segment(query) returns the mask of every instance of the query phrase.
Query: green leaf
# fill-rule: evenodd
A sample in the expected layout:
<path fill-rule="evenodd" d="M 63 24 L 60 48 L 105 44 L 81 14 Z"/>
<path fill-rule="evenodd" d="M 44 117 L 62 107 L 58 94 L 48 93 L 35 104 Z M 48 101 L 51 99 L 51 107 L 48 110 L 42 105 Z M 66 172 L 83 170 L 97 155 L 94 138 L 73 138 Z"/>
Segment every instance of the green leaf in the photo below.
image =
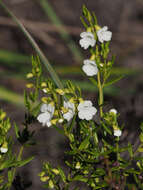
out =
<path fill-rule="evenodd" d="M 16 124 L 15 122 L 14 125 L 15 133 L 18 140 L 19 137 L 19 129 L 17 125 Z"/>
<path fill-rule="evenodd" d="M 133 168 L 129 169 L 126 169 L 127 174 L 128 173 L 135 174 L 140 174 L 140 171 L 138 171 Z"/>
<path fill-rule="evenodd" d="M 12 160 L 7 160 L 2 164 L 0 166 L 0 170 L 2 170 L 6 168 L 16 167 L 20 167 L 25 165 L 29 163 L 30 161 L 34 159 L 34 157 L 30 157 L 30 158 L 20 161 Z"/>
<path fill-rule="evenodd" d="M 93 78 L 90 77 L 89 79 L 94 85 L 98 87 L 98 85 L 97 81 Z"/>
<path fill-rule="evenodd" d="M 92 11 L 94 25 L 95 25 L 99 24 L 97 23 L 97 19 L 95 13 L 93 12 Z"/>
<path fill-rule="evenodd" d="M 24 89 L 24 104 L 27 109 L 30 110 L 30 101 L 29 103 L 27 93 Z"/>
<path fill-rule="evenodd" d="M 133 156 L 133 149 L 131 144 L 129 142 L 128 144 L 128 151 L 130 155 L 131 159 Z"/>
<path fill-rule="evenodd" d="M 64 183 L 66 183 L 66 177 L 63 171 L 60 167 L 58 167 L 59 173 Z"/>
<path fill-rule="evenodd" d="M 12 182 L 13 178 L 14 178 L 14 174 L 12 170 L 9 170 L 8 173 L 8 181 L 11 182 Z"/>
<path fill-rule="evenodd" d="M 84 19 L 81 17 L 80 18 L 80 19 L 82 23 L 86 30 L 88 27 L 88 26 Z"/>
<path fill-rule="evenodd" d="M 32 109 L 32 114 L 36 117 L 38 114 L 40 109 L 41 103 L 39 103 L 33 108 Z"/>
<path fill-rule="evenodd" d="M 123 75 L 116 78 L 117 79 L 112 79 L 112 80 L 104 84 L 104 88 L 105 87 L 109 86 L 117 82 L 123 78 L 124 76 Z"/>
<path fill-rule="evenodd" d="M 112 132 L 110 128 L 108 127 L 102 122 L 102 125 L 105 130 L 108 134 L 112 135 Z"/>
<path fill-rule="evenodd" d="M 90 136 L 87 136 L 85 140 L 81 143 L 78 149 L 78 150 L 82 151 L 82 150 L 87 148 L 89 144 L 89 142 Z"/>
<path fill-rule="evenodd" d="M 141 145 L 138 149 L 138 152 L 143 152 L 143 147 Z"/>
<path fill-rule="evenodd" d="M 20 167 L 25 165 L 32 161 L 34 159 L 33 155 L 32 157 L 30 157 L 24 160 L 15 162 L 14 165 L 15 166 L 16 166 Z"/>
<path fill-rule="evenodd" d="M 76 115 L 77 114 L 75 114 L 72 120 L 72 121 L 67 129 L 68 133 L 70 133 L 75 125 Z"/>
<path fill-rule="evenodd" d="M 88 181 L 88 179 L 83 177 L 82 175 L 76 175 L 73 179 L 73 181 L 77 181 L 86 182 Z"/>

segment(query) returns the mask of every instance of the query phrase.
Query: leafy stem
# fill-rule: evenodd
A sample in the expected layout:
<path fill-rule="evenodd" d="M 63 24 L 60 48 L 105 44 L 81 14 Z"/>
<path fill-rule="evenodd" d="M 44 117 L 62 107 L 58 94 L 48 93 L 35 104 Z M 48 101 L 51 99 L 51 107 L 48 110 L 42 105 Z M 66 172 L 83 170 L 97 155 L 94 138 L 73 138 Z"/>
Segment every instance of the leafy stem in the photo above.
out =
<path fill-rule="evenodd" d="M 16 167 L 12 169 L 11 172 L 11 176 L 12 176 L 9 182 L 8 186 L 8 190 L 10 190 L 11 187 L 14 179 L 15 177 L 16 171 Z M 20 150 L 19 151 L 18 158 L 17 156 L 17 161 L 20 161 L 21 159 L 24 147 L 25 146 L 21 146 Z"/>

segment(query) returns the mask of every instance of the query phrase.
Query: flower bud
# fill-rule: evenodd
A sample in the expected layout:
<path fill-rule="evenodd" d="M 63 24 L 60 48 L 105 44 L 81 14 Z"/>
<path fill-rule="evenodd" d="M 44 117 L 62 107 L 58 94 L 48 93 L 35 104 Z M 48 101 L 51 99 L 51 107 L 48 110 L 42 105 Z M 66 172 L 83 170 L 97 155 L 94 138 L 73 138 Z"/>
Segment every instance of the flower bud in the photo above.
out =
<path fill-rule="evenodd" d="M 43 176 L 39 179 L 43 182 L 45 182 L 49 180 L 49 177 L 47 176 Z"/>
<path fill-rule="evenodd" d="M 115 114 L 116 115 L 117 114 L 117 110 L 113 108 L 114 109 L 110 109 L 109 113 Z"/>
<path fill-rule="evenodd" d="M 54 188 L 54 184 L 52 180 L 49 180 L 49 186 L 52 190 Z"/>
<path fill-rule="evenodd" d="M 52 169 L 52 170 L 57 176 L 59 174 L 59 170 L 57 169 Z"/>
<path fill-rule="evenodd" d="M 33 83 L 29 83 L 27 84 L 26 85 L 27 88 L 32 88 L 34 86 Z"/>
<path fill-rule="evenodd" d="M 41 87 L 47 87 L 47 86 L 46 82 L 42 82 L 41 85 Z"/>
<path fill-rule="evenodd" d="M 33 74 L 32 73 L 28 73 L 26 76 L 27 80 L 28 79 L 33 77 Z"/>
<path fill-rule="evenodd" d="M 80 166 L 81 168 L 80 162 L 77 162 L 75 167 L 76 169 L 80 169 Z"/>

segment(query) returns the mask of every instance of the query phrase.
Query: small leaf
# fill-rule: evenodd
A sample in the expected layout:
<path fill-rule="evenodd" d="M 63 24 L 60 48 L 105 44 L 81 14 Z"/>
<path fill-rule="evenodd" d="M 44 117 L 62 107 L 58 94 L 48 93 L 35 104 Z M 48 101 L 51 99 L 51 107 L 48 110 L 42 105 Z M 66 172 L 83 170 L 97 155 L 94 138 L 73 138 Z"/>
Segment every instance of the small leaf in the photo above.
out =
<path fill-rule="evenodd" d="M 83 177 L 82 175 L 76 175 L 73 179 L 73 181 L 77 181 L 86 182 L 88 181 L 88 179 Z"/>
<path fill-rule="evenodd" d="M 41 103 L 39 103 L 31 110 L 33 111 L 31 111 L 34 116 L 36 117 L 38 114 L 40 109 Z"/>
<path fill-rule="evenodd" d="M 59 174 L 61 177 L 64 183 L 66 183 L 66 177 L 63 171 L 60 167 L 58 167 L 59 173 Z"/>
<path fill-rule="evenodd" d="M 84 27 L 87 29 L 88 27 L 87 23 L 86 23 L 82 17 L 80 17 L 80 19 Z"/>
<path fill-rule="evenodd" d="M 8 173 L 8 181 L 11 182 L 13 180 L 14 174 L 12 170 L 9 170 Z"/>
<path fill-rule="evenodd" d="M 123 78 L 124 76 L 123 75 L 116 78 L 117 79 L 112 79 L 112 80 L 104 84 L 104 88 L 105 87 L 109 86 L 117 82 Z"/>
<path fill-rule="evenodd" d="M 129 142 L 128 144 L 128 151 L 130 155 L 131 159 L 133 156 L 133 151 L 132 146 Z"/>
<path fill-rule="evenodd" d="M 94 25 L 95 25 L 99 24 L 97 23 L 97 19 L 94 12 L 92 12 Z"/>
<path fill-rule="evenodd" d="M 75 116 L 74 114 L 74 116 L 71 123 L 70 124 L 67 130 L 68 132 L 69 133 L 70 133 L 75 125 L 76 114 Z"/>
<path fill-rule="evenodd" d="M 98 84 L 96 80 L 94 78 L 90 77 L 89 80 L 96 86 L 98 86 Z"/>
<path fill-rule="evenodd" d="M 112 130 L 111 132 L 110 128 L 108 128 L 102 121 L 102 125 L 106 132 L 110 134 L 111 136 L 112 134 Z"/>
<path fill-rule="evenodd" d="M 87 137 L 80 145 L 78 149 L 81 151 L 82 150 L 87 148 L 89 144 L 89 140 L 90 136 L 87 136 Z"/>
<path fill-rule="evenodd" d="M 33 157 L 34 156 L 30 157 L 24 160 L 15 162 L 14 165 L 14 166 L 18 166 L 19 167 L 23 166 L 27 164 L 35 158 Z"/>
<path fill-rule="evenodd" d="M 15 133 L 18 140 L 19 136 L 19 129 L 17 125 L 15 124 L 17 123 L 14 123 Z"/>

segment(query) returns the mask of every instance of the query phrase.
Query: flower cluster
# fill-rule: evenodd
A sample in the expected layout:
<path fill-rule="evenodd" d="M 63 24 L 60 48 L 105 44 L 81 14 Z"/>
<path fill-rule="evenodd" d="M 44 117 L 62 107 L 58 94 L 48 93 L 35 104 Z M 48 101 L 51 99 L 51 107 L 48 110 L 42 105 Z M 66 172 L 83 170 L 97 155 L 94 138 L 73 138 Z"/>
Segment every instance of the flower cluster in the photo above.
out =
<path fill-rule="evenodd" d="M 80 44 L 82 48 L 86 49 L 90 47 L 94 47 L 96 43 L 95 35 L 93 33 L 89 32 L 83 32 L 80 34 L 81 40 L 80 38 L 79 44 Z M 88 76 L 92 76 L 97 75 L 98 71 L 98 68 L 96 64 L 95 60 L 90 60 L 86 59 L 88 60 L 84 60 L 82 69 L 85 73 Z M 102 28 L 100 28 L 99 26 L 95 28 L 97 28 L 96 36 L 97 34 L 98 40 L 99 42 L 103 43 L 104 41 L 106 42 L 111 40 L 112 36 L 112 32 L 108 31 L 108 27 L 106 26 L 105 26 Z"/>
<path fill-rule="evenodd" d="M 89 100 L 84 100 L 86 101 L 81 101 L 77 106 L 73 103 L 70 101 L 65 101 L 63 102 L 63 106 L 61 108 L 61 113 L 63 118 L 58 119 L 59 124 L 65 120 L 69 122 L 74 116 L 76 112 L 76 110 L 78 111 L 78 115 L 79 119 L 84 120 L 84 119 L 88 121 L 92 119 L 95 114 L 96 114 L 97 110 L 92 104 L 93 103 Z M 40 108 L 41 113 L 38 115 L 37 120 L 44 126 L 50 127 L 54 123 L 52 119 L 56 112 L 55 106 L 51 104 L 42 104 L 41 109 Z"/>
<path fill-rule="evenodd" d="M 81 38 L 79 42 L 82 48 L 86 49 L 90 47 L 90 46 L 93 47 L 95 46 L 96 42 L 96 40 L 93 33 L 91 32 L 82 32 L 80 35 Z M 105 41 L 107 42 L 111 40 L 112 36 L 112 32 L 110 31 L 108 31 L 108 27 L 106 26 L 105 26 L 102 28 L 101 29 L 98 25 L 98 27 L 95 28 L 97 28 L 97 32 L 96 32 L 99 42 L 103 43 Z"/>

